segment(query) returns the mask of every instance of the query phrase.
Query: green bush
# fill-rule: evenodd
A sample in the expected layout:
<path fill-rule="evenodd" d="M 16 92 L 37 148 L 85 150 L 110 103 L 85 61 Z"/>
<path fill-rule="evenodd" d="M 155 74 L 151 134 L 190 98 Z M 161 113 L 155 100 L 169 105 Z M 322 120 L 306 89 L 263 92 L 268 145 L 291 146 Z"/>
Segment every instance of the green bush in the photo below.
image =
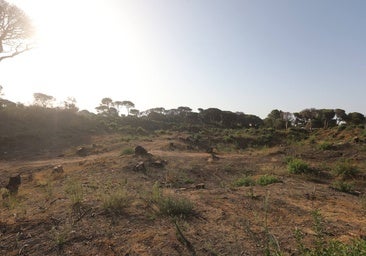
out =
<path fill-rule="evenodd" d="M 242 177 L 234 181 L 233 185 L 237 187 L 245 186 L 248 187 L 246 186 L 251 186 L 255 185 L 255 182 L 252 177 L 244 176 L 246 177 Z"/>
<path fill-rule="evenodd" d="M 308 164 L 302 160 L 300 159 L 292 158 L 294 159 L 290 159 L 287 164 L 288 170 L 290 173 L 295 174 L 307 173 L 312 172 L 312 171 Z"/>
<path fill-rule="evenodd" d="M 342 181 L 336 181 L 334 182 L 333 182 L 331 187 L 336 190 L 343 192 L 348 193 L 352 192 L 353 188 L 353 185 L 350 183 Z"/>
<path fill-rule="evenodd" d="M 328 142 L 324 142 L 320 144 L 319 144 L 318 148 L 321 150 L 332 150 L 334 147 L 332 143 Z"/>
<path fill-rule="evenodd" d="M 134 150 L 131 148 L 126 148 L 122 150 L 121 155 L 130 155 L 134 154 Z"/>
<path fill-rule="evenodd" d="M 257 181 L 257 185 L 258 184 L 262 186 L 265 186 L 270 184 L 275 183 L 281 182 L 278 178 L 272 175 L 265 174 L 265 175 L 259 177 Z"/>
<path fill-rule="evenodd" d="M 345 179 L 345 178 L 349 178 L 353 177 L 359 172 L 357 168 L 349 161 L 351 160 L 340 160 L 335 166 L 333 170 L 333 173 L 337 176 L 339 176 Z"/>

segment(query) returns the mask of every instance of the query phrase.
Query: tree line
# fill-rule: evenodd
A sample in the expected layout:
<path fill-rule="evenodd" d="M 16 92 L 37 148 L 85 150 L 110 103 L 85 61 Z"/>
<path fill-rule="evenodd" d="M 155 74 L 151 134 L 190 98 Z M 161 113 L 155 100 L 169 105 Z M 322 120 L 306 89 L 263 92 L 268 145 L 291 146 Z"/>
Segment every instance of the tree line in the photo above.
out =
<path fill-rule="evenodd" d="M 145 127 L 149 127 L 149 122 L 155 123 L 177 125 L 202 125 L 232 129 L 247 128 L 257 128 L 264 127 L 278 129 L 287 129 L 292 127 L 308 129 L 321 128 L 325 129 L 341 125 L 365 125 L 366 119 L 362 113 L 356 112 L 347 113 L 342 109 L 324 109 L 308 108 L 301 111 L 292 113 L 276 109 L 273 110 L 263 119 L 255 115 L 238 112 L 226 111 L 215 108 L 201 109 L 200 107 L 196 113 L 189 107 L 183 106 L 173 109 L 166 109 L 163 107 L 156 107 L 141 111 L 135 108 L 135 104 L 131 101 L 127 100 L 120 101 L 120 100 L 115 101 L 108 97 L 102 98 L 98 106 L 95 107 L 96 113 L 90 112 L 86 110 L 79 111 L 76 99 L 70 96 L 55 108 L 54 105 L 56 99 L 52 96 L 42 93 L 33 93 L 33 106 L 50 109 L 54 108 L 85 116 L 98 118 L 105 121 L 115 122 L 115 126 L 128 123 L 132 125 L 137 125 L 143 123 Z M 14 108 L 27 108 L 21 103 L 15 103 L 1 97 L 3 88 L 0 85 L 0 110 Z M 166 126 L 157 125 L 160 127 L 168 127 Z"/>

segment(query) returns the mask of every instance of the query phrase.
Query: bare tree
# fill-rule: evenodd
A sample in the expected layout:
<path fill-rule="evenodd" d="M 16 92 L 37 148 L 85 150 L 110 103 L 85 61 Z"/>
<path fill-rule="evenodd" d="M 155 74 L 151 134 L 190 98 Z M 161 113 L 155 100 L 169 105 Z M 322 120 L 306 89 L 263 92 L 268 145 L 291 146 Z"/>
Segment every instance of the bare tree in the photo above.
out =
<path fill-rule="evenodd" d="M 21 9 L 16 6 L 9 3 L 3 0 L 0 0 L 0 61 L 1 61 L 7 58 L 11 58 L 24 52 L 29 50 L 31 48 L 29 45 L 30 41 L 29 40 L 33 33 L 33 28 L 31 22 L 29 18 Z"/>

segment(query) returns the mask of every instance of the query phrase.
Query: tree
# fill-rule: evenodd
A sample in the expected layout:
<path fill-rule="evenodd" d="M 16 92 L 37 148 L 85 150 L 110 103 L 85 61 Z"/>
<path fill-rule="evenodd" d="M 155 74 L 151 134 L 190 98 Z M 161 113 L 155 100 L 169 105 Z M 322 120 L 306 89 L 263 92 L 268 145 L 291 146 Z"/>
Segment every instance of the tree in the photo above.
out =
<path fill-rule="evenodd" d="M 364 124 L 365 122 L 365 116 L 362 114 L 358 112 L 353 112 L 348 114 L 348 118 L 347 118 L 349 122 L 350 123 L 356 125 Z"/>
<path fill-rule="evenodd" d="M 112 99 L 108 97 L 106 97 L 102 99 L 100 104 L 99 106 L 95 108 L 99 114 L 106 116 L 118 116 L 118 110 L 112 106 L 114 106 L 114 103 Z"/>
<path fill-rule="evenodd" d="M 123 102 L 121 101 L 117 101 L 113 102 L 113 103 L 116 108 L 118 112 L 119 114 L 120 112 L 120 107 L 123 106 Z"/>
<path fill-rule="evenodd" d="M 33 94 L 34 100 L 34 105 L 35 105 L 47 108 L 48 107 L 52 107 L 53 103 L 55 100 L 56 99 L 52 96 L 41 93 L 35 93 Z"/>
<path fill-rule="evenodd" d="M 347 120 L 347 115 L 345 111 L 346 110 L 340 109 L 335 109 L 335 113 L 337 122 L 337 124 L 339 124 L 343 122 L 346 122 Z"/>
<path fill-rule="evenodd" d="M 131 109 L 130 112 L 130 114 L 134 116 L 138 116 L 140 113 L 140 111 L 136 109 Z"/>
<path fill-rule="evenodd" d="M 133 102 L 129 101 L 122 101 L 122 106 L 123 106 L 125 107 L 127 111 L 127 115 L 131 114 L 130 113 L 130 109 L 135 107 L 135 104 Z"/>
<path fill-rule="evenodd" d="M 68 97 L 64 102 L 64 108 L 70 110 L 74 112 L 77 112 L 78 111 L 78 107 L 76 105 L 76 99 L 73 97 Z"/>
<path fill-rule="evenodd" d="M 29 40 L 33 33 L 33 28 L 30 21 L 29 17 L 20 9 L 16 6 L 9 3 L 3 0 L 0 0 L 0 61 L 1 61 L 7 58 L 10 58 L 29 50 L 30 48 L 29 44 Z"/>
<path fill-rule="evenodd" d="M 332 109 L 322 109 L 318 111 L 319 113 L 319 117 L 322 122 L 323 120 L 323 128 L 326 129 L 328 128 L 331 122 L 335 116 L 335 111 Z M 335 123 L 335 121 L 332 122 Z"/>

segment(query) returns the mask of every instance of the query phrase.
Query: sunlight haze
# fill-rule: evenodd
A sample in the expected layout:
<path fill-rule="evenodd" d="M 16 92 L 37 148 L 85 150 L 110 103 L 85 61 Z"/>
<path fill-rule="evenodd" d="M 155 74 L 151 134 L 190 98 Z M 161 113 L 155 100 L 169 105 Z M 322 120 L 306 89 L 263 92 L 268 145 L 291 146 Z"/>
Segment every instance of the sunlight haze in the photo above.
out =
<path fill-rule="evenodd" d="M 24 10 L 32 19 L 37 30 L 36 38 L 37 48 L 18 56 L 0 62 L 0 84 L 4 87 L 5 99 L 31 104 L 35 91 L 54 96 L 59 102 L 71 96 L 76 98 L 79 108 L 93 111 L 103 97 L 110 97 L 114 100 L 131 100 L 140 111 L 155 107 L 174 108 L 187 105 L 193 109 L 215 107 L 224 110 L 239 111 L 264 117 L 273 109 L 295 112 L 307 108 L 342 108 L 348 111 L 366 112 L 366 19 L 366 2 L 361 0 L 343 1 L 337 0 L 311 1 L 267 1 L 169 0 L 113 0 L 77 1 L 16 0 L 10 1 Z"/>

